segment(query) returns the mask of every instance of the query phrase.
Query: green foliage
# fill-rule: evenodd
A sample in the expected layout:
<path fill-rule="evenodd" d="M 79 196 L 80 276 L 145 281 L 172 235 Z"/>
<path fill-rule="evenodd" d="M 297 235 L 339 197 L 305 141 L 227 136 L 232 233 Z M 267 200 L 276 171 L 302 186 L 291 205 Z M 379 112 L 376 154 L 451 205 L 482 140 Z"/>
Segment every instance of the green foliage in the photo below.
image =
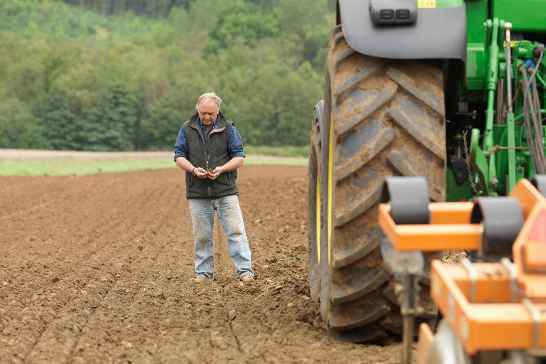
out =
<path fill-rule="evenodd" d="M 174 99 L 165 98 L 164 100 L 160 100 L 151 106 L 149 114 L 144 120 L 142 124 L 142 131 L 143 137 L 153 149 L 159 149 L 173 142 L 173 135 L 177 134 L 184 116 L 177 106 Z"/>
<path fill-rule="evenodd" d="M 140 117 L 139 103 L 136 95 L 124 85 L 114 85 L 114 86 L 102 92 L 97 99 L 97 105 L 88 112 L 88 119 L 86 124 L 92 127 L 91 133 L 85 133 L 96 137 L 90 144 L 95 146 L 95 150 L 131 150 L 138 146 L 138 136 Z"/>
<path fill-rule="evenodd" d="M 155 0 L 151 1 L 143 0 L 63 0 L 68 4 L 84 6 L 105 15 L 113 15 L 131 11 L 138 15 L 144 15 L 152 17 L 157 17 L 168 16 L 174 6 L 180 6 L 189 7 L 191 0 Z"/>
<path fill-rule="evenodd" d="M 262 10 L 243 0 L 239 0 L 234 2 L 233 6 L 224 12 L 217 25 L 210 35 L 210 42 L 209 49 L 215 52 L 232 45 L 234 41 L 241 39 L 245 44 L 253 46 L 259 41 L 265 38 L 278 37 L 280 30 L 278 20 L 274 13 L 270 11 Z"/>
<path fill-rule="evenodd" d="M 103 16 L 91 11 L 84 11 L 65 5 L 54 0 L 1 0 L 0 5 L 0 31 L 7 31 L 16 32 L 20 35 L 29 38 L 34 38 L 40 35 L 58 38 L 76 38 L 88 36 L 103 38 L 108 36 L 123 37 L 128 37 L 147 33 L 163 23 L 127 14 L 114 19 Z"/>
<path fill-rule="evenodd" d="M 68 96 L 63 94 L 52 93 L 44 95 L 40 100 L 35 103 L 34 115 L 37 115 L 39 125 L 42 131 L 42 136 L 47 142 L 49 148 L 63 150 L 80 149 L 79 140 L 79 123 L 81 123 L 76 116 Z"/>
<path fill-rule="evenodd" d="M 201 0 L 197 1 L 113 0 L 67 0 L 72 6 L 53 0 L 1 0 L 0 5 L 0 147 L 44 147 L 56 149 L 101 150 L 170 149 L 180 126 L 194 111 L 196 96 L 211 89 L 224 97 L 223 111 L 239 128 L 246 143 L 257 145 L 305 145 L 313 104 L 322 97 L 324 60 L 328 33 L 334 18 L 325 0 Z M 141 18 L 129 12 L 148 15 Z"/>
<path fill-rule="evenodd" d="M 46 147 L 45 142 L 42 138 L 38 124 L 32 113 L 25 104 L 14 98 L 2 101 L 0 104 L 0 145 L 6 148 L 42 148 Z"/>

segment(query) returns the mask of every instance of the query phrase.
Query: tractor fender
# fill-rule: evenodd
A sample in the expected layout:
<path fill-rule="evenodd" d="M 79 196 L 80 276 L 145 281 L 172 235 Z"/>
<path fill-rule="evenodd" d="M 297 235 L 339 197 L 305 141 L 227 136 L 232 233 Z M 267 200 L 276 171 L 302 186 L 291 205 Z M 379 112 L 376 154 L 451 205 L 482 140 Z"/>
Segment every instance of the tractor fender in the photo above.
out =
<path fill-rule="evenodd" d="M 416 8 L 417 16 L 414 24 L 381 25 L 377 27 L 372 20 L 370 8 L 370 0 L 339 0 L 337 8 L 337 20 L 341 25 L 346 39 L 350 47 L 357 52 L 369 56 L 394 59 L 456 59 L 465 61 L 467 44 L 466 37 L 466 9 L 464 2 L 460 5 L 452 7 L 434 8 Z M 407 0 L 389 0 L 390 6 L 398 6 L 403 7 L 408 4 Z M 381 4 L 380 0 L 375 2 Z"/>

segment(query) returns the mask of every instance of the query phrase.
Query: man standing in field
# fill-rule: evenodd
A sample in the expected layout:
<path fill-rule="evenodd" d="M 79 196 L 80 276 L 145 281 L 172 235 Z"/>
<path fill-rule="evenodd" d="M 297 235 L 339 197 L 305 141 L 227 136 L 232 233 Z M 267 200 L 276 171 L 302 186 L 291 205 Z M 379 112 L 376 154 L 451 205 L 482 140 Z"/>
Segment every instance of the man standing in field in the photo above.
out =
<path fill-rule="evenodd" d="M 239 131 L 220 113 L 221 98 L 212 92 L 201 95 L 197 101 L 195 114 L 180 128 L 176 142 L 174 159 L 178 167 L 186 173 L 186 196 L 189 202 L 195 245 L 195 282 L 202 282 L 213 278 L 214 269 L 213 240 L 212 241 L 214 216 L 216 211 L 228 241 L 230 255 L 240 280 L 244 282 L 252 281 L 255 277 L 251 267 L 251 253 L 244 225 L 243 218 L 239 203 L 238 191 L 236 183 L 237 169 L 243 166 L 245 156 Z"/>

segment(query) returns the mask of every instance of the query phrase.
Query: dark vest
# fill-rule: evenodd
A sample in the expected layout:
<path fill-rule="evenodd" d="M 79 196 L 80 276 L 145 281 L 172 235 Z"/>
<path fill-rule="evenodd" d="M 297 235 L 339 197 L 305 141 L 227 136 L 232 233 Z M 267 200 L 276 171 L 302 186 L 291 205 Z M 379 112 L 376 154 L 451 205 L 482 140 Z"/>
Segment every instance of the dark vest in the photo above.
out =
<path fill-rule="evenodd" d="M 186 158 L 191 162 L 193 166 L 211 170 L 226 163 L 231 159 L 228 153 L 228 142 L 229 130 L 233 125 L 220 114 L 213 129 L 209 133 L 208 137 L 204 134 L 199 125 L 200 121 L 196 113 L 191 119 L 184 124 L 184 130 L 187 147 L 187 153 Z M 186 198 L 191 199 L 218 198 L 231 195 L 238 194 L 236 183 L 237 173 L 236 171 L 222 173 L 216 180 L 205 179 L 201 179 L 195 176 L 190 173 L 186 173 Z"/>

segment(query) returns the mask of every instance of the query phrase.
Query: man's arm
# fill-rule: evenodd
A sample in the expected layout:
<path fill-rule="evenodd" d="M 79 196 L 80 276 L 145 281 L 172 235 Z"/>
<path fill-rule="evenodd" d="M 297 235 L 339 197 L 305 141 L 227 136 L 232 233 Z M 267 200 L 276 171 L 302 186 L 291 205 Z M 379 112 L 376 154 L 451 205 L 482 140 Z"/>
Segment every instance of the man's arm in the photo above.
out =
<path fill-rule="evenodd" d="M 182 156 L 177 156 L 175 161 L 177 166 L 183 171 L 190 173 L 192 173 L 195 167 L 194 168 L 193 164 L 184 157 Z"/>
<path fill-rule="evenodd" d="M 222 166 L 220 166 L 222 173 L 224 172 L 228 172 L 236 170 L 244 165 L 244 158 L 242 157 L 235 157 Z"/>
<path fill-rule="evenodd" d="M 244 158 L 245 156 L 243 144 L 240 134 L 235 126 L 233 126 L 229 129 L 228 144 L 228 151 L 230 158 L 240 157 Z"/>

